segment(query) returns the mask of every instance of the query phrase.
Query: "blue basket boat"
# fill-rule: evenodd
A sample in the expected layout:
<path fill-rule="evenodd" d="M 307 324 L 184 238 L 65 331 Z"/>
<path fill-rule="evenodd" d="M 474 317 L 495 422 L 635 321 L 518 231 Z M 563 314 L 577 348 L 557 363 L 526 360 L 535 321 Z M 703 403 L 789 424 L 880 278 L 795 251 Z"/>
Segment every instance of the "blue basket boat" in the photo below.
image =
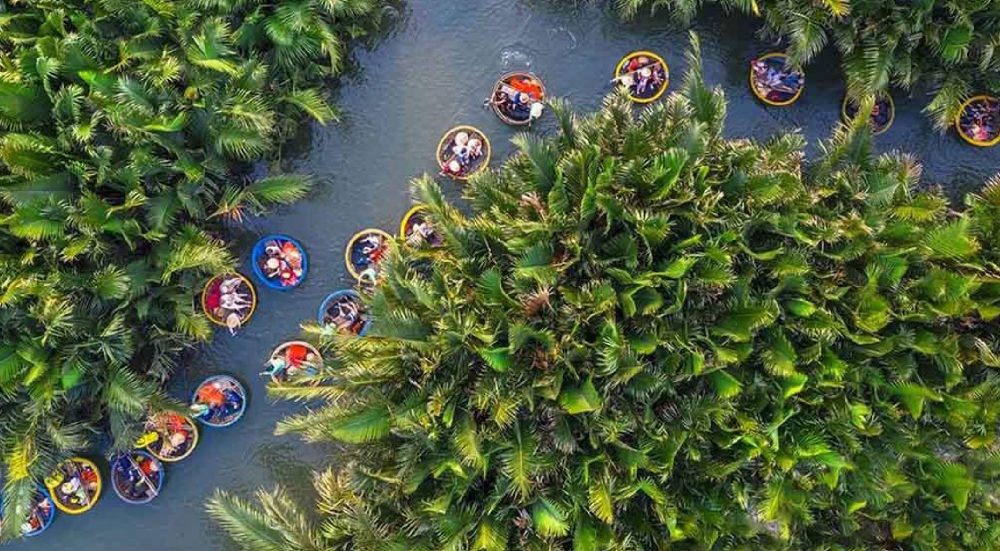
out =
<path fill-rule="evenodd" d="M 338 316 L 330 311 L 341 301 L 346 300 L 352 301 L 358 307 L 358 319 L 348 327 L 340 331 L 341 333 L 362 336 L 366 334 L 370 325 L 371 321 L 366 312 L 360 296 L 357 292 L 351 289 L 342 289 L 329 294 L 323 301 L 320 306 L 317 313 L 317 320 L 319 324 L 325 327 L 335 327 L 336 323 L 331 321 Z"/>
<path fill-rule="evenodd" d="M 238 421 L 244 415 L 247 400 L 246 391 L 242 384 L 234 378 L 228 375 L 216 375 L 207 378 L 199 385 L 192 394 L 191 401 L 192 416 L 206 426 L 217 428 L 227 427 Z M 217 393 L 221 393 L 222 397 L 221 403 L 213 403 L 213 395 Z"/>
<path fill-rule="evenodd" d="M 267 287 L 277 290 L 289 290 L 299 286 L 306 278 L 308 271 L 308 256 L 304 247 L 295 239 L 283 234 L 272 234 L 261 238 L 252 249 L 251 260 L 253 272 L 260 282 Z M 277 247 L 277 254 L 268 254 L 269 247 Z M 273 260 L 278 265 L 271 267 L 267 264 Z"/>
<path fill-rule="evenodd" d="M 149 503 L 160 494 L 164 482 L 165 474 L 162 462 L 147 451 L 134 450 L 129 452 L 119 454 L 111 461 L 111 473 L 112 487 L 116 495 L 124 502 L 137 505 Z"/>

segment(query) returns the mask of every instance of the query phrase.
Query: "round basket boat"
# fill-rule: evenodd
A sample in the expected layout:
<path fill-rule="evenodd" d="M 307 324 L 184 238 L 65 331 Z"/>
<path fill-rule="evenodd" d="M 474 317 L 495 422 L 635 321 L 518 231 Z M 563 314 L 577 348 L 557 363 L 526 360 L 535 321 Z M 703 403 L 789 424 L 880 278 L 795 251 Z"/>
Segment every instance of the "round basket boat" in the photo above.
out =
<path fill-rule="evenodd" d="M 416 247 L 427 244 L 433 247 L 439 247 L 443 245 L 443 239 L 440 233 L 435 231 L 433 223 L 428 219 L 426 207 L 418 204 L 411 207 L 403 217 L 400 226 L 399 233 L 406 245 Z"/>
<path fill-rule="evenodd" d="M 524 126 L 529 125 L 532 119 L 531 113 L 533 104 L 544 101 L 546 97 L 546 91 L 543 82 L 534 74 L 530 72 L 510 72 L 500 77 L 495 83 L 488 101 L 494 112 L 505 124 L 516 126 Z M 517 101 L 521 97 L 525 101 Z"/>
<path fill-rule="evenodd" d="M 318 322 L 325 327 L 335 328 L 339 334 L 363 336 L 367 333 L 370 322 L 360 295 L 352 289 L 342 289 L 329 294 L 320 305 L 317 316 Z"/>
<path fill-rule="evenodd" d="M 162 412 L 151 417 L 146 423 L 146 432 L 140 439 L 139 446 L 143 447 L 155 457 L 164 462 L 177 462 L 189 457 L 199 443 L 199 431 L 197 425 L 190 417 L 173 412 Z"/>
<path fill-rule="evenodd" d="M 895 111 L 895 106 L 891 96 L 886 95 L 876 99 L 869 122 L 873 135 L 879 135 L 887 131 L 894 121 Z M 842 117 L 845 123 L 848 123 L 854 119 L 858 112 L 859 106 L 857 102 L 845 96 L 842 105 Z"/>
<path fill-rule="evenodd" d="M 97 467 L 92 461 L 79 457 L 73 457 L 61 463 L 53 474 L 46 478 L 45 485 L 56 507 L 67 514 L 78 515 L 87 512 L 99 501 L 102 488 L 102 481 L 100 473 Z"/>
<path fill-rule="evenodd" d="M 755 96 L 766 104 L 774 106 L 787 106 L 798 100 L 805 86 L 805 77 L 803 73 L 790 65 L 788 56 L 784 53 L 772 52 L 750 61 L 749 80 L 750 87 Z M 781 81 L 777 83 L 781 88 L 768 87 L 763 79 L 772 72 Z"/>
<path fill-rule="evenodd" d="M 464 181 L 474 174 L 485 171 L 488 167 L 491 156 L 491 144 L 484 132 L 472 126 L 462 125 L 448 130 L 438 143 L 436 154 L 437 161 L 441 169 L 441 174 L 460 181 Z"/>
<path fill-rule="evenodd" d="M 230 273 L 215 276 L 206 283 L 201 295 L 201 304 L 206 317 L 214 324 L 233 329 L 246 325 L 250 320 L 255 312 L 257 304 L 257 298 L 255 289 L 251 281 L 240 273 Z M 238 322 L 230 324 L 226 322 L 233 315 Z"/>
<path fill-rule="evenodd" d="M 1000 100 L 994 96 L 984 95 L 978 95 L 968 99 L 963 105 L 956 117 L 955 124 L 956 130 L 963 140 L 972 145 L 979 147 L 992 147 L 1000 142 Z"/>
<path fill-rule="evenodd" d="M 119 454 L 111 461 L 111 477 L 113 489 L 118 497 L 126 503 L 139 505 L 148 503 L 157 497 L 162 489 L 165 476 L 164 468 L 159 459 L 144 451 L 134 450 L 126 453 Z"/>
<path fill-rule="evenodd" d="M 31 507 L 27 517 L 21 527 L 21 534 L 26 537 L 33 537 L 39 535 L 49 528 L 53 521 L 56 515 L 56 508 L 52 499 L 44 487 L 37 485 L 32 496 Z"/>
<path fill-rule="evenodd" d="M 357 279 L 362 279 L 363 273 L 367 279 L 370 275 L 372 280 L 376 280 L 380 274 L 380 266 L 388 250 L 392 237 L 386 232 L 380 229 L 370 228 L 356 233 L 350 240 L 345 250 L 345 263 L 350 274 Z"/>
<path fill-rule="evenodd" d="M 276 383 L 285 383 L 292 382 L 301 377 L 311 377 L 319 374 L 323 366 L 323 359 L 319 351 L 310 343 L 303 341 L 288 341 L 275 348 L 268 361 L 268 370 L 261 375 L 269 375 L 272 381 Z"/>
<path fill-rule="evenodd" d="M 660 98 L 669 86 L 669 67 L 663 58 L 656 53 L 644 50 L 630 52 L 620 60 L 616 67 L 613 77 L 613 81 L 616 85 L 626 88 L 630 99 L 634 102 L 644 104 L 653 102 Z"/>
<path fill-rule="evenodd" d="M 242 384 L 233 377 L 226 375 L 217 375 L 206 378 L 192 394 L 191 403 L 192 416 L 200 422 L 210 427 L 220 428 L 230 426 L 236 422 L 243 416 L 246 406 L 246 391 Z"/>
<path fill-rule="evenodd" d="M 308 258 L 305 248 L 296 240 L 288 236 L 279 234 L 273 234 L 260 239 L 255 245 L 252 251 L 251 260 L 255 276 L 267 287 L 278 290 L 289 290 L 298 286 L 305 280 L 308 270 Z"/>

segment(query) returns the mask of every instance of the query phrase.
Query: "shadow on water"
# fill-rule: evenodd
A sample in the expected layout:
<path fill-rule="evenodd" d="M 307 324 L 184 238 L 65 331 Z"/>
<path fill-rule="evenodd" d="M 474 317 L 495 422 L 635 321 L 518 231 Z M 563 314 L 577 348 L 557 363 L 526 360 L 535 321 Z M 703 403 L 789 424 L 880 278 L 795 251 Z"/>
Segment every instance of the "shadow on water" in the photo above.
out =
<path fill-rule="evenodd" d="M 251 395 L 246 415 L 237 425 L 223 430 L 204 429 L 202 443 L 188 461 L 170 465 L 162 496 L 147 507 L 126 506 L 108 490 L 95 510 L 81 517 L 60 516 L 45 535 L 9 546 L 20 551 L 63 549 L 102 551 L 218 550 L 230 548 L 204 513 L 204 502 L 217 487 L 243 495 L 281 483 L 297 489 L 308 488 L 311 470 L 337 458 L 325 448 L 302 444 L 297 438 L 273 436 L 275 422 L 302 409 L 302 404 L 269 401 L 259 372 L 273 347 L 298 335 L 300 321 L 311 317 L 327 292 L 353 285 L 344 267 L 343 248 L 353 232 L 371 226 L 394 232 L 410 203 L 408 180 L 424 172 L 435 173 L 434 149 L 442 133 L 456 124 L 472 124 L 489 133 L 498 160 L 512 153 L 509 140 L 517 131 L 503 126 L 481 105 L 496 77 L 505 70 L 529 68 L 539 74 L 553 93 L 567 97 L 581 113 L 597 108 L 609 89 L 612 70 L 622 54 L 639 48 L 656 50 L 668 60 L 675 89 L 684 77 L 687 33 L 663 17 L 622 24 L 605 8 L 581 1 L 577 10 L 569 2 L 490 0 L 415 0 L 387 14 L 391 24 L 369 50 L 359 51 L 336 96 L 344 121 L 331 126 L 303 126 L 301 137 L 285 151 L 283 164 L 315 177 L 318 185 L 306 200 L 230 230 L 233 249 L 242 255 L 244 273 L 250 273 L 247 255 L 255 240 L 264 233 L 281 232 L 297 237 L 309 251 L 309 278 L 295 291 L 281 292 L 259 287 L 259 307 L 255 319 L 235 338 L 220 334 L 214 344 L 198 350 L 171 381 L 171 393 L 184 400 L 205 374 L 228 371 L 244 381 Z M 758 40 L 754 21 L 710 11 L 694 24 L 701 37 L 706 80 L 723 87 L 729 100 L 728 136 L 765 138 L 779 131 L 800 128 L 810 142 L 811 152 L 836 124 L 844 89 L 835 52 L 827 52 L 807 68 L 807 87 L 799 102 L 787 108 L 767 108 L 753 99 L 746 82 L 748 59 L 777 47 Z M 924 180 L 956 192 L 973 189 L 1000 164 L 1000 149 L 985 150 L 964 146 L 953 133 L 936 134 L 921 112 L 926 96 L 896 92 L 897 118 L 892 128 L 874 141 L 878 151 L 897 149 L 913 153 L 925 163 Z M 447 195 L 459 198 L 459 184 L 442 182 Z M 555 124 L 548 116 L 535 131 L 551 132 Z"/>

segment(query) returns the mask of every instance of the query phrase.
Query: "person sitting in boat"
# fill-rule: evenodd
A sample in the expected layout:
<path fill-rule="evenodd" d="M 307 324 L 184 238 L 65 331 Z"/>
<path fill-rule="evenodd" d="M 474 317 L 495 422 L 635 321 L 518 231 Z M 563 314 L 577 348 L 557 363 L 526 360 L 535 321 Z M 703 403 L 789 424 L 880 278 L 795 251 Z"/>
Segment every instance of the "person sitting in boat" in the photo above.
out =
<path fill-rule="evenodd" d="M 216 380 L 199 388 L 196 397 L 196 403 L 191 405 L 192 415 L 196 417 L 212 417 L 227 418 L 240 409 L 242 398 L 236 390 Z"/>
<path fill-rule="evenodd" d="M 190 437 L 190 433 L 183 417 L 178 415 L 170 414 L 166 421 L 157 421 L 155 428 L 156 433 L 160 442 L 159 454 L 164 457 L 171 457 L 181 453 L 187 446 Z"/>
<path fill-rule="evenodd" d="M 1000 130 L 1000 103 L 984 99 L 970 104 L 962 115 L 962 127 L 964 132 L 975 141 L 988 142 L 995 138 Z"/>
<path fill-rule="evenodd" d="M 529 117 L 530 113 L 531 98 L 529 94 L 522 92 L 517 92 L 513 95 L 511 109 L 514 118 L 523 119 Z"/>
<path fill-rule="evenodd" d="M 512 78 L 509 83 L 510 87 L 519 93 L 526 94 L 530 99 L 538 100 L 542 99 L 543 91 L 541 84 L 532 78 L 525 76 Z"/>
<path fill-rule="evenodd" d="M 232 335 L 235 336 L 238 331 L 242 326 L 243 317 L 239 313 L 235 312 L 231 312 L 224 318 L 225 325 Z"/>
<path fill-rule="evenodd" d="M 483 154 L 483 142 L 478 138 L 473 138 L 469 140 L 468 145 L 469 158 L 472 160 L 478 160 Z"/>
<path fill-rule="evenodd" d="M 458 160 L 453 158 L 442 166 L 440 173 L 443 176 L 454 177 L 458 178 L 465 177 L 466 173 L 466 169 Z"/>
<path fill-rule="evenodd" d="M 87 503 L 87 496 L 78 477 L 73 477 L 61 484 L 58 488 L 58 493 L 60 501 L 65 504 L 82 507 Z"/>
<path fill-rule="evenodd" d="M 97 475 L 90 468 L 82 468 L 71 474 L 65 472 L 66 467 L 64 467 L 64 476 L 63 481 L 56 489 L 56 497 L 62 503 L 74 509 L 84 507 L 90 503 L 89 493 L 97 490 Z"/>
<path fill-rule="evenodd" d="M 376 265 L 381 262 L 387 248 L 382 236 L 378 234 L 373 233 L 366 236 L 360 241 L 361 247 L 361 252 L 367 257 L 368 265 Z"/>
<path fill-rule="evenodd" d="M 801 72 L 790 68 L 785 64 L 779 69 L 765 60 L 755 59 L 751 63 L 755 84 L 761 94 L 770 101 L 782 101 L 795 94 L 801 86 L 803 76 Z"/>
<path fill-rule="evenodd" d="M 248 296 L 233 292 L 231 293 L 223 293 L 220 298 L 220 305 L 222 309 L 237 312 L 244 310 L 251 305 L 251 303 Z"/>
<path fill-rule="evenodd" d="M 370 266 L 359 274 L 358 279 L 359 287 L 365 291 L 369 291 L 373 289 L 378 285 L 379 275 L 378 269 L 374 266 Z"/>
<path fill-rule="evenodd" d="M 269 369 L 261 374 L 284 380 L 295 378 L 302 374 L 309 376 L 314 376 L 318 373 L 317 358 L 306 346 L 294 344 L 287 347 L 283 354 L 271 358 L 268 362 Z"/>
<path fill-rule="evenodd" d="M 495 92 L 493 97 L 487 102 L 490 104 L 495 106 L 503 113 L 509 116 L 509 112 L 511 100 L 510 96 L 505 90 L 500 89 Z"/>
<path fill-rule="evenodd" d="M 635 88 L 635 95 L 639 96 L 643 96 L 651 89 L 653 82 L 653 72 L 651 68 L 644 66 L 638 70 L 638 77 Z"/>
<path fill-rule="evenodd" d="M 259 261 L 260 267 L 267 278 L 279 280 L 282 286 L 292 286 L 297 285 L 302 275 L 302 255 L 297 246 L 290 241 L 280 242 L 272 239 L 265 244 L 264 254 Z"/>
<path fill-rule="evenodd" d="M 630 59 L 626 67 L 626 71 L 629 73 L 633 73 L 637 71 L 641 68 L 649 64 L 649 58 L 645 56 L 636 56 Z"/>
<path fill-rule="evenodd" d="M 353 325 L 358 319 L 360 315 L 360 310 L 355 301 L 349 298 L 345 298 L 338 302 L 337 307 L 338 317 L 346 321 L 348 325 Z"/>
<path fill-rule="evenodd" d="M 440 242 L 440 239 L 435 232 L 433 225 L 429 220 L 421 219 L 420 221 L 413 224 L 407 238 L 408 243 L 413 246 L 417 246 L 425 242 L 436 244 Z"/>
<path fill-rule="evenodd" d="M 22 534 L 32 534 L 41 529 L 44 525 L 46 521 L 53 513 L 53 503 L 46 497 L 43 496 L 39 498 L 37 496 L 33 503 L 28 517 L 21 526 Z"/>
<path fill-rule="evenodd" d="M 460 131 L 455 136 L 453 140 L 454 144 L 452 151 L 453 155 L 458 159 L 461 164 L 465 165 L 469 159 L 469 147 L 470 137 L 468 133 L 464 131 Z"/>

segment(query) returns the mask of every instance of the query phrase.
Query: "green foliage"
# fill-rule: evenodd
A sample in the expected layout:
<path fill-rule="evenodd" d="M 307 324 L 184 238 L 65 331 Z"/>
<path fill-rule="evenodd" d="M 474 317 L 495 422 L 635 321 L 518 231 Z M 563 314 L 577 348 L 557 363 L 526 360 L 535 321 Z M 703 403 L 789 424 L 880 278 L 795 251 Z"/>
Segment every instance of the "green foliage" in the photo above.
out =
<path fill-rule="evenodd" d="M 992 2 L 954 2 L 946 4 L 897 0 L 862 1 L 858 0 L 713 0 L 729 12 L 740 12 L 762 18 L 765 34 L 782 39 L 788 45 L 788 52 L 797 63 L 808 63 L 828 44 L 835 46 L 842 57 L 843 70 L 849 93 L 858 98 L 883 92 L 894 86 L 908 90 L 918 85 L 930 90 L 933 96 L 925 110 L 939 129 L 943 130 L 951 126 L 963 101 L 977 90 L 996 90 L 1000 75 L 1000 18 L 995 17 L 997 6 Z M 690 23 L 705 0 L 615 0 L 614 4 L 621 16 L 628 19 L 663 10 L 685 23 Z"/>
<path fill-rule="evenodd" d="M 232 269 L 235 261 L 223 242 L 212 236 L 223 216 L 232 219 L 302 198 L 310 184 L 306 178 L 281 174 L 250 182 L 247 162 L 263 162 L 278 155 L 277 147 L 309 116 L 323 124 L 335 118 L 319 87 L 338 73 L 348 38 L 358 37 L 377 20 L 377 0 L 275 2 L 264 0 L 219 1 L 205 0 L 55 0 L 40 2 L 0 2 L 0 464 L 5 466 L 4 512 L 18 519 L 34 485 L 64 456 L 88 447 L 90 434 L 110 433 L 114 448 L 130 447 L 148 410 L 166 404 L 159 387 L 185 349 L 212 336 L 210 324 L 195 307 L 195 296 L 207 276 Z M 19 522 L 5 522 L 5 538 L 17 533 Z"/>
<path fill-rule="evenodd" d="M 324 549 L 636 550 L 641 549 L 990 549 L 999 547 L 997 488 L 1000 463 L 1000 385 L 996 326 L 984 314 L 1000 307 L 995 184 L 973 198 L 966 214 L 936 208 L 917 223 L 896 213 L 908 207 L 938 204 L 939 196 L 915 188 L 918 169 L 906 155 L 870 156 L 867 124 L 839 128 L 814 164 L 803 165 L 802 139 L 785 136 L 763 143 L 723 138 L 723 95 L 693 76 L 681 91 L 636 116 L 628 99 L 615 95 L 590 117 L 565 117 L 570 133 L 516 141 L 520 150 L 497 171 L 473 177 L 465 191 L 476 212 L 469 218 L 441 200 L 441 190 L 427 177 L 414 182 L 414 193 L 445 238 L 441 249 L 398 249 L 388 262 L 386 280 L 368 300 L 376 322 L 365 338 L 328 337 L 324 355 L 334 363 L 320 387 L 304 387 L 298 396 L 327 402 L 283 425 L 283 430 L 341 443 L 334 468 L 317 483 Z M 233 514 L 211 511 L 248 551 L 246 522 L 234 526 Z M 286 519 L 241 502 L 241 517 L 261 515 L 274 530 L 284 530 Z"/>

